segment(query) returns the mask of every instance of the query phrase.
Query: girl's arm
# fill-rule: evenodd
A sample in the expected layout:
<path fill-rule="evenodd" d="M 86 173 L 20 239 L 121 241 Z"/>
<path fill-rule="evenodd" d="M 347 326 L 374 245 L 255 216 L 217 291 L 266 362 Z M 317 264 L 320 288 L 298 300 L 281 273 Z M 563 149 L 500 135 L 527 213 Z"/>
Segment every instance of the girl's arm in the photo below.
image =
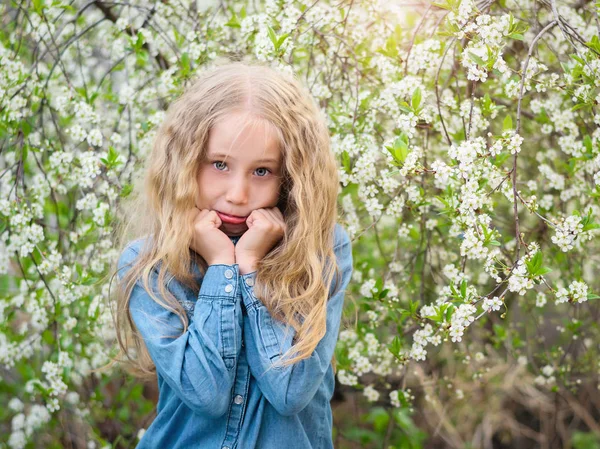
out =
<path fill-rule="evenodd" d="M 194 412 L 212 417 L 222 416 L 228 409 L 241 343 L 241 298 L 238 279 L 239 275 L 238 265 L 215 264 L 208 267 L 203 279 L 191 321 L 186 332 L 182 333 L 183 326 L 178 316 L 155 302 L 144 288 L 140 279 L 133 287 L 129 307 L 133 321 L 144 341 L 157 370 L 178 397 Z M 118 266 L 120 271 L 122 267 L 130 263 L 139 254 L 129 246 L 120 257 Z M 157 272 L 153 270 L 150 279 L 151 288 L 160 298 L 157 284 Z M 180 284 L 174 284 L 170 289 L 184 289 Z"/>
<path fill-rule="evenodd" d="M 336 344 L 341 320 L 345 290 L 350 280 L 352 271 L 352 247 L 348 236 L 344 230 L 334 250 L 341 273 L 341 284 L 329 290 L 338 292 L 327 300 L 326 333 L 309 358 L 288 366 L 275 368 L 271 366 L 291 347 L 295 331 L 290 326 L 286 336 L 286 327 L 278 321 L 273 319 L 261 301 L 254 296 L 253 288 L 256 271 L 241 276 L 240 280 L 243 300 L 248 315 L 244 320 L 244 336 L 247 356 L 251 371 L 265 397 L 281 415 L 289 416 L 298 413 L 311 401 L 329 368 Z"/>

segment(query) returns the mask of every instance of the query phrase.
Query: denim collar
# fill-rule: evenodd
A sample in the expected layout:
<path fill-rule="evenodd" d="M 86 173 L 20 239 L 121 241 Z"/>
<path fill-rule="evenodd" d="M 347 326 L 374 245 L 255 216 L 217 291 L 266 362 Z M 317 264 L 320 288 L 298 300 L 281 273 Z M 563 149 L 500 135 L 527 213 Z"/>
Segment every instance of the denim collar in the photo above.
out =
<path fill-rule="evenodd" d="M 230 240 L 232 241 L 235 246 L 241 237 L 242 236 L 229 236 Z"/>

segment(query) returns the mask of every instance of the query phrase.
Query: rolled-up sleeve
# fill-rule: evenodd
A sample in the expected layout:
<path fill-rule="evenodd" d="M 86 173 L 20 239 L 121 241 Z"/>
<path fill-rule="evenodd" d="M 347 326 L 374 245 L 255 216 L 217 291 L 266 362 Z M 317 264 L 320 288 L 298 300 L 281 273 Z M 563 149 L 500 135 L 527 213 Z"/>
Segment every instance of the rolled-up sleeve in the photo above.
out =
<path fill-rule="evenodd" d="M 218 264 L 209 266 L 204 276 L 188 329 L 183 333 L 183 324 L 178 316 L 152 299 L 140 280 L 134 286 L 130 296 L 129 309 L 136 327 L 142 337 L 158 373 L 187 406 L 195 412 L 213 417 L 223 416 L 228 408 L 242 339 L 241 330 L 236 324 L 241 313 L 241 296 L 239 288 L 239 270 L 237 264 L 231 265 Z M 128 246 L 119 259 L 119 278 L 125 273 L 120 269 L 130 264 L 138 253 Z M 153 269 L 150 279 L 150 285 L 156 296 L 161 297 L 156 283 L 158 275 Z"/>
<path fill-rule="evenodd" d="M 338 337 L 346 288 L 351 278 L 353 264 L 351 242 L 346 232 L 340 227 L 342 235 L 334 248 L 334 252 L 341 274 L 341 282 L 335 285 L 335 277 L 330 293 L 335 292 L 328 298 L 326 314 L 326 333 L 309 357 L 291 365 L 280 367 L 272 367 L 291 346 L 295 333 L 291 326 L 287 326 L 272 317 L 266 308 L 254 293 L 254 282 L 257 271 L 240 276 L 242 300 L 247 312 L 247 316 L 244 321 L 244 336 L 247 356 L 251 371 L 265 397 L 281 415 L 289 416 L 300 412 L 313 398 L 330 365 Z"/>

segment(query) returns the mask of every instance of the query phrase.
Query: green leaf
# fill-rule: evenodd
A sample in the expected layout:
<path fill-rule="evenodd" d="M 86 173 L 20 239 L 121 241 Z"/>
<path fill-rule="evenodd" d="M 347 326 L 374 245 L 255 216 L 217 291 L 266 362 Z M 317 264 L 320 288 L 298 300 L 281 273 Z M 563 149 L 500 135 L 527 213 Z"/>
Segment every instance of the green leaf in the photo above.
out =
<path fill-rule="evenodd" d="M 499 166 L 500 166 L 512 155 L 508 152 L 502 152 L 504 153 L 497 154 L 495 157 L 494 161 L 494 165 Z"/>
<path fill-rule="evenodd" d="M 501 340 L 503 340 L 505 339 L 507 335 L 506 330 L 503 325 L 498 324 L 494 324 L 493 327 L 494 332 L 497 338 Z"/>
<path fill-rule="evenodd" d="M 413 241 L 418 241 L 420 238 L 420 233 L 417 227 L 412 227 L 409 232 L 409 235 Z"/>
<path fill-rule="evenodd" d="M 424 316 L 421 318 L 425 318 L 430 320 L 436 323 L 436 324 L 440 324 L 442 320 L 441 319 L 439 315 L 440 314 L 435 314 L 437 315 L 432 315 Z"/>
<path fill-rule="evenodd" d="M 541 267 L 542 261 L 542 256 L 541 252 L 537 251 L 531 260 L 533 269 L 535 271 Z"/>
<path fill-rule="evenodd" d="M 486 67 L 489 71 L 490 70 L 492 69 L 496 61 L 496 56 L 492 50 L 490 46 L 486 45 L 487 53 L 487 62 Z"/>
<path fill-rule="evenodd" d="M 487 66 L 487 64 L 482 58 L 475 54 L 471 52 L 469 52 L 469 54 L 470 58 L 478 64 L 482 66 Z"/>
<path fill-rule="evenodd" d="M 398 107 L 402 112 L 409 113 L 413 112 L 413 111 L 410 107 L 407 102 L 402 102 Z"/>
<path fill-rule="evenodd" d="M 271 27 L 272 26 L 267 26 L 268 33 L 269 37 L 273 44 L 276 50 L 277 50 L 277 42 L 278 40 L 276 35 L 274 31 Z"/>
<path fill-rule="evenodd" d="M 86 276 L 87 277 L 84 277 L 80 283 L 81 285 L 85 285 L 87 286 L 96 284 L 99 280 L 99 278 Z"/>
<path fill-rule="evenodd" d="M 595 223 L 590 223 L 588 224 L 587 224 L 583 227 L 582 231 L 587 231 L 592 229 L 596 229 L 600 228 L 600 225 Z"/>
<path fill-rule="evenodd" d="M 406 134 L 401 134 L 394 142 L 392 147 L 388 146 L 385 147 L 393 157 L 398 166 L 402 166 L 404 163 L 409 152 L 407 138 Z"/>
<path fill-rule="evenodd" d="M 184 52 L 178 62 L 178 64 L 180 68 L 180 74 L 184 79 L 190 72 L 190 67 L 191 69 L 189 54 L 186 52 Z"/>
<path fill-rule="evenodd" d="M 143 49 L 137 52 L 136 53 L 136 63 L 138 67 L 144 67 L 147 65 L 149 58 L 149 53 Z"/>
<path fill-rule="evenodd" d="M 458 293 L 453 283 L 451 283 L 450 286 L 451 292 L 453 297 L 458 297 Z"/>
<path fill-rule="evenodd" d="M 109 169 L 116 165 L 117 165 L 118 155 L 118 153 L 113 146 L 109 146 L 109 150 L 106 158 L 102 158 L 100 159 L 106 166 Z"/>
<path fill-rule="evenodd" d="M 580 64 L 584 65 L 586 64 L 584 60 L 582 58 L 575 54 L 570 54 L 569 56 L 573 59 L 580 63 Z"/>
<path fill-rule="evenodd" d="M 600 437 L 592 432 L 575 431 L 572 436 L 572 445 L 573 449 L 600 449 Z"/>
<path fill-rule="evenodd" d="M 386 430 L 390 419 L 389 415 L 383 407 L 376 407 L 371 410 L 367 416 L 366 422 L 372 423 L 375 430 L 380 433 Z"/>
<path fill-rule="evenodd" d="M 585 135 L 583 141 L 585 148 L 586 146 L 587 151 L 591 153 L 593 150 L 593 143 L 591 138 L 589 135 Z"/>
<path fill-rule="evenodd" d="M 594 35 L 591 41 L 585 43 L 585 44 L 587 47 L 592 49 L 596 51 L 594 52 L 600 53 L 600 40 L 597 35 Z"/>
<path fill-rule="evenodd" d="M 481 107 L 482 113 L 487 116 L 491 114 L 496 108 L 497 110 L 496 106 L 491 99 L 490 95 L 487 92 L 483 97 L 479 99 Z"/>
<path fill-rule="evenodd" d="M 449 6 L 449 5 L 441 3 L 437 3 L 435 2 L 431 5 L 442 9 L 449 10 L 453 9 Z"/>
<path fill-rule="evenodd" d="M 235 12 L 234 11 L 231 17 L 227 23 L 224 25 L 232 28 L 241 28 L 241 24 L 240 24 L 236 15 L 235 16 Z"/>
<path fill-rule="evenodd" d="M 579 103 L 577 104 L 571 108 L 571 112 L 572 110 L 573 112 L 578 110 L 590 107 L 591 109 L 591 107 L 589 104 L 585 103 Z"/>
<path fill-rule="evenodd" d="M 448 307 L 445 313 L 445 318 L 447 322 L 451 322 L 451 318 L 455 310 L 455 306 L 452 304 L 448 304 Z"/>
<path fill-rule="evenodd" d="M 395 39 L 394 35 L 391 35 L 386 41 L 386 49 L 387 55 L 393 58 L 395 58 L 398 56 L 398 52 L 397 43 Z"/>
<path fill-rule="evenodd" d="M 419 301 L 417 300 L 415 301 L 409 300 L 409 308 L 411 313 L 411 317 L 416 318 L 419 305 Z"/>
<path fill-rule="evenodd" d="M 350 174 L 351 172 L 351 168 L 350 163 L 351 165 L 350 157 L 347 151 L 345 149 L 342 153 L 342 165 L 347 173 Z"/>
<path fill-rule="evenodd" d="M 44 342 L 51 345 L 54 344 L 55 341 L 54 336 L 51 330 L 47 329 L 42 333 L 42 338 Z"/>
<path fill-rule="evenodd" d="M 400 355 L 400 351 L 402 348 L 402 342 L 400 338 L 396 335 L 392 341 L 392 342 L 387 345 L 388 350 L 393 354 L 393 355 L 398 357 Z"/>
<path fill-rule="evenodd" d="M 394 34 L 388 37 L 385 44 L 385 48 L 379 48 L 377 51 L 385 56 L 395 59 L 398 57 L 398 46 L 396 38 Z"/>
<path fill-rule="evenodd" d="M 461 296 L 466 299 L 467 289 L 467 282 L 464 278 L 463 281 L 461 283 L 460 288 Z"/>
<path fill-rule="evenodd" d="M 508 130 L 513 129 L 513 125 L 511 116 L 509 115 L 507 115 L 504 120 L 503 123 L 503 129 L 504 131 Z"/>
<path fill-rule="evenodd" d="M 144 37 L 142 33 L 138 31 L 137 36 L 137 38 L 134 44 L 133 43 L 133 48 L 136 52 L 140 51 L 142 47 L 144 44 Z"/>
<path fill-rule="evenodd" d="M 124 406 L 119 409 L 117 413 L 117 416 L 120 421 L 128 421 L 130 417 L 130 411 L 128 407 L 126 406 Z"/>
<path fill-rule="evenodd" d="M 33 0 L 33 5 L 36 12 L 40 15 L 42 15 L 42 11 L 44 6 L 44 0 Z"/>
<path fill-rule="evenodd" d="M 280 50 L 279 49 L 281 46 L 289 36 L 291 34 L 287 33 L 279 37 L 278 41 L 277 39 L 276 50 Z"/>
<path fill-rule="evenodd" d="M 420 106 L 422 97 L 420 88 L 416 88 L 412 96 L 411 102 L 412 108 L 416 111 L 419 107 Z"/>
<path fill-rule="evenodd" d="M 133 190 L 133 185 L 131 184 L 124 184 L 120 193 L 119 194 L 120 197 L 124 198 L 128 196 Z"/>
<path fill-rule="evenodd" d="M 32 127 L 28 120 L 24 119 L 26 120 L 21 121 L 21 129 L 25 137 L 26 137 L 31 133 L 32 129 Z"/>
<path fill-rule="evenodd" d="M 380 440 L 379 434 L 371 430 L 358 427 L 348 427 L 350 428 L 341 431 L 341 433 L 345 439 L 358 443 L 360 447 L 364 447 Z"/>
<path fill-rule="evenodd" d="M 375 283 L 374 289 L 378 292 L 380 292 L 382 289 L 383 284 L 383 280 L 380 278 L 378 278 Z"/>

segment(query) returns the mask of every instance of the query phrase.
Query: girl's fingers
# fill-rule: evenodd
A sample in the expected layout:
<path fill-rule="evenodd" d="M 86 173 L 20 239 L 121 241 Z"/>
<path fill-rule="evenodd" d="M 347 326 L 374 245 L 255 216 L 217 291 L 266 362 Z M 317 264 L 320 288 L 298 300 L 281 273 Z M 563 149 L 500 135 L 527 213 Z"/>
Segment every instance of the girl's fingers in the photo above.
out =
<path fill-rule="evenodd" d="M 278 207 L 274 207 L 272 210 L 279 219 L 283 222 L 284 220 L 283 214 L 282 213 Z"/>
<path fill-rule="evenodd" d="M 249 226 L 254 224 L 255 220 L 259 218 L 265 219 L 264 215 L 260 209 L 255 209 L 257 210 L 252 211 L 248 219 L 247 218 L 247 223 Z"/>
<path fill-rule="evenodd" d="M 285 232 L 286 227 L 284 219 L 283 221 L 283 216 L 281 213 L 278 208 L 274 207 L 276 208 L 264 209 L 269 215 L 271 219 L 271 222 L 278 228 L 284 231 Z"/>
<path fill-rule="evenodd" d="M 205 222 L 208 223 L 212 223 L 213 226 L 220 227 L 222 223 L 220 218 L 216 212 L 211 210 L 205 209 L 200 209 L 196 206 L 195 206 L 198 212 L 194 220 L 196 224 Z"/>
<path fill-rule="evenodd" d="M 282 213 L 281 213 L 278 208 L 263 208 L 261 209 L 257 209 L 253 211 L 247 221 L 248 226 L 253 226 L 256 219 L 267 222 L 273 227 L 277 229 L 281 229 L 285 234 L 286 226 Z"/>
<path fill-rule="evenodd" d="M 284 229 L 284 224 L 283 222 L 276 213 L 274 209 L 266 209 L 271 219 L 271 223 L 277 228 L 280 229 Z"/>
<path fill-rule="evenodd" d="M 285 221 L 282 212 L 276 207 L 275 207 L 271 209 L 271 210 L 277 222 L 282 228 L 285 232 L 286 226 Z"/>
<path fill-rule="evenodd" d="M 268 214 L 269 220 L 269 221 L 274 222 L 278 221 L 277 220 L 275 215 L 271 209 L 263 209 L 263 210 L 267 216 Z"/>
<path fill-rule="evenodd" d="M 282 221 L 277 213 L 278 209 L 275 207 L 273 208 L 263 209 L 265 212 L 269 214 L 273 221 L 278 223 Z"/>

